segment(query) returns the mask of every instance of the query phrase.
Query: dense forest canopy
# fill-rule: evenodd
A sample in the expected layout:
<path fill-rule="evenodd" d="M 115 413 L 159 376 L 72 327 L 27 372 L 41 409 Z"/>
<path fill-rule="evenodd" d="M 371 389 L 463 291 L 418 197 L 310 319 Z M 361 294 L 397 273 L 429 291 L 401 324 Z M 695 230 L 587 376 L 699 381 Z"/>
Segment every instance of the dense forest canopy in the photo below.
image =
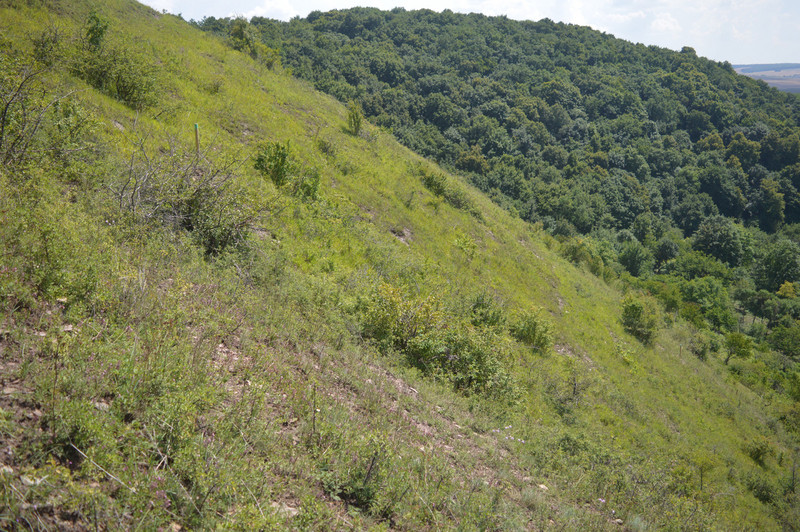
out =
<path fill-rule="evenodd" d="M 317 13 L 286 23 L 255 17 L 249 27 L 251 37 L 281 50 L 283 61 L 295 74 L 343 101 L 357 100 L 370 120 L 393 131 L 404 144 L 470 176 L 474 184 L 527 220 L 561 224 L 585 234 L 596 228 L 629 228 L 639 215 L 650 215 L 691 235 L 704 217 L 721 214 L 772 233 L 784 223 L 800 222 L 800 100 L 736 74 L 730 64 L 700 59 L 690 47 L 679 52 L 627 42 L 588 28 L 545 21 L 533 22 L 445 12 L 361 9 Z M 206 18 L 200 24 L 201 28 L 225 33 L 238 22 Z"/>
<path fill-rule="evenodd" d="M 748 311 L 782 334 L 798 336 L 800 308 L 792 290 L 800 275 L 800 99 L 738 74 L 730 65 L 699 57 L 691 47 L 676 51 L 624 41 L 589 28 L 543 20 L 536 22 L 423 10 L 356 8 L 316 13 L 286 23 L 254 16 L 253 20 L 204 18 L 197 26 L 227 37 L 234 47 L 251 50 L 255 43 L 274 51 L 294 74 L 343 101 L 357 102 L 371 121 L 389 130 L 407 146 L 461 174 L 498 203 L 527 221 L 539 223 L 567 243 L 565 254 L 599 273 L 610 268 L 638 279 L 667 305 L 698 325 L 721 331 L 737 330 Z M 786 354 L 798 354 L 779 334 L 771 334 L 772 343 Z"/>

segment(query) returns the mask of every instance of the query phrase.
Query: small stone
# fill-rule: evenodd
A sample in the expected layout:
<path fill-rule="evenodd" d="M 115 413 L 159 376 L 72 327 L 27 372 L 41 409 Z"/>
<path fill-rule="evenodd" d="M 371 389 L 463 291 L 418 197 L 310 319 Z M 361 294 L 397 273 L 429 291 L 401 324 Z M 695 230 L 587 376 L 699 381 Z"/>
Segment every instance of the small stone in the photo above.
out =
<path fill-rule="evenodd" d="M 9 475 L 13 474 L 14 471 L 12 467 L 6 465 L 2 465 L 1 467 L 0 465 L 0 474 L 5 475 Z"/>
<path fill-rule="evenodd" d="M 619 519 L 615 519 L 614 521 L 617 525 L 621 525 L 623 524 L 623 520 L 618 518 Z"/>
<path fill-rule="evenodd" d="M 278 514 L 289 517 L 293 517 L 299 513 L 299 510 L 288 505 L 284 503 L 273 502 L 271 505 L 272 508 L 275 509 Z"/>
<path fill-rule="evenodd" d="M 104 412 L 108 412 L 110 408 L 110 406 L 107 402 L 97 401 L 93 403 L 93 405 L 96 409 Z"/>
<path fill-rule="evenodd" d="M 543 491 L 548 491 L 549 489 L 546 485 L 542 484 L 539 484 L 538 487 Z"/>
<path fill-rule="evenodd" d="M 61 327 L 62 332 L 72 332 L 74 329 L 73 325 L 69 324 Z"/>

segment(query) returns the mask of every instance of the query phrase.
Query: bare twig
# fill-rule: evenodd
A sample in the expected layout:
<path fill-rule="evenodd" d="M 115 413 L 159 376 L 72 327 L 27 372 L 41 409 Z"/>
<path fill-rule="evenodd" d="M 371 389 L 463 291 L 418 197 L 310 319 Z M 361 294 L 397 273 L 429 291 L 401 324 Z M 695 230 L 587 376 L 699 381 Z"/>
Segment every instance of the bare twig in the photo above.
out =
<path fill-rule="evenodd" d="M 137 493 L 137 491 L 134 487 L 130 486 L 120 479 L 109 472 L 101 466 L 94 461 L 79 449 L 72 443 L 70 441 L 70 446 L 82 456 L 96 467 L 106 474 L 109 477 L 128 489 L 133 493 Z"/>

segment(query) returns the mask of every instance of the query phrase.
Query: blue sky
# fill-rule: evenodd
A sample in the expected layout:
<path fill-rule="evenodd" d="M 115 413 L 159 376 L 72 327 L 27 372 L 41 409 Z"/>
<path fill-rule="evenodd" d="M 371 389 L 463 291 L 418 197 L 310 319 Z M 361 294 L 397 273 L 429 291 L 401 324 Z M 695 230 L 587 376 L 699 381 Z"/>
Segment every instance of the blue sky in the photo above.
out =
<path fill-rule="evenodd" d="M 429 8 L 438 11 L 449 9 L 458 12 L 477 12 L 489 15 L 505 15 L 514 19 L 538 20 L 546 17 L 558 21 L 590 26 L 630 41 L 657 45 L 678 50 L 684 46 L 692 46 L 700 55 L 721 61 L 727 60 L 734 64 L 787 62 L 800 63 L 800 0 L 487 0 L 340 0 L 229 0 L 225 2 L 206 0 L 144 0 L 152 7 L 199 20 L 206 16 L 222 17 L 235 15 L 256 16 L 287 20 L 295 16 L 305 16 L 313 10 L 328 10 L 359 6 L 370 6 L 385 9 L 400 7 L 411 9 Z"/>

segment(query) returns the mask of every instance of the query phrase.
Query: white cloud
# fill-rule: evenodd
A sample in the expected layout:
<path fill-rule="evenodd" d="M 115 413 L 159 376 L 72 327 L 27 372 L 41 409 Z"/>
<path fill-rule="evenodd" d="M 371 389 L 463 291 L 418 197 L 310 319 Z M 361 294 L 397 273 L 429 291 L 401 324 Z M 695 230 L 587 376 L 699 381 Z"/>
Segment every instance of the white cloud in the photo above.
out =
<path fill-rule="evenodd" d="M 681 26 L 677 19 L 669 13 L 661 13 L 656 15 L 650 25 L 651 29 L 657 32 L 681 32 Z"/>

